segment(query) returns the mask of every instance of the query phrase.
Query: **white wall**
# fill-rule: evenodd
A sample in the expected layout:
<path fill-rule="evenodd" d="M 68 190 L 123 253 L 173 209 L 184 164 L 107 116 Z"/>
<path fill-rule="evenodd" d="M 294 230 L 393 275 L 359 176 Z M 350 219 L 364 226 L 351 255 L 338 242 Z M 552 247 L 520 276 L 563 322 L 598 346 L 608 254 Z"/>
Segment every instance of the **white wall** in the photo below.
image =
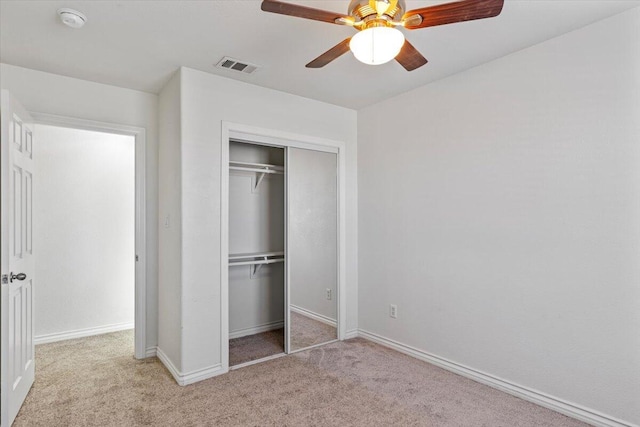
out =
<path fill-rule="evenodd" d="M 177 367 L 181 366 L 182 330 L 182 275 L 181 188 L 181 151 L 180 147 L 181 135 L 180 72 L 178 71 L 165 86 L 160 95 L 158 111 L 159 123 L 159 189 L 159 202 L 160 224 L 158 232 L 159 240 L 158 326 L 158 350 L 161 357 L 163 352 Z"/>
<path fill-rule="evenodd" d="M 147 251 L 146 255 L 147 299 L 146 339 L 148 347 L 155 347 L 157 340 L 157 329 L 158 229 L 157 209 L 158 203 L 158 180 L 157 107 L 158 97 L 152 94 L 86 81 L 4 64 L 0 64 L 0 88 L 9 90 L 29 111 L 142 127 L 146 129 L 146 199 L 146 221 Z"/>
<path fill-rule="evenodd" d="M 182 81 L 182 227 L 183 343 L 182 371 L 187 373 L 221 364 L 220 331 L 220 189 L 221 121 L 227 121 L 347 142 L 347 175 L 346 179 L 348 204 L 347 209 L 347 303 L 350 316 L 347 320 L 348 330 L 357 327 L 357 274 L 354 261 L 357 257 L 356 202 L 356 115 L 355 111 L 228 79 L 189 69 L 183 68 L 181 73 Z"/>
<path fill-rule="evenodd" d="M 251 271 L 254 267 L 249 265 L 230 267 L 229 272 L 229 327 L 230 339 L 266 331 L 283 328 L 284 316 L 284 263 L 278 263 L 265 265 L 251 278 Z"/>
<path fill-rule="evenodd" d="M 360 327 L 474 369 L 629 422 L 640 423 L 640 186 L 640 9 L 635 9 L 359 111 L 358 119 Z M 388 317 L 388 304 L 398 304 L 398 320 Z M 388 126 L 389 111 L 399 119 L 399 126 Z"/>
<path fill-rule="evenodd" d="M 132 328 L 134 323 L 135 279 L 135 143 L 134 137 L 50 126 L 36 125 L 34 131 L 38 137 L 34 146 L 34 246 L 38 248 L 35 270 L 38 286 L 34 296 L 34 323 L 36 340 L 59 338 L 61 334 L 108 328 Z"/>

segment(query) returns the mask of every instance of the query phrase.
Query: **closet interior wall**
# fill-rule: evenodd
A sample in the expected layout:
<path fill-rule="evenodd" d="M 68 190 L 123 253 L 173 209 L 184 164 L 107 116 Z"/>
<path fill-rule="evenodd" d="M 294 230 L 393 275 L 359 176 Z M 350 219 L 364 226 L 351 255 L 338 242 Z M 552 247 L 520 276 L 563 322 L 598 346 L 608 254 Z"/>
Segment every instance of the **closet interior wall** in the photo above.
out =
<path fill-rule="evenodd" d="M 285 270 L 284 265 L 285 237 L 285 210 L 284 149 L 233 141 L 230 141 L 229 154 L 230 165 L 229 182 L 229 339 L 236 338 L 284 328 L 285 310 Z M 256 168 L 263 168 L 269 172 L 264 173 L 256 172 Z"/>

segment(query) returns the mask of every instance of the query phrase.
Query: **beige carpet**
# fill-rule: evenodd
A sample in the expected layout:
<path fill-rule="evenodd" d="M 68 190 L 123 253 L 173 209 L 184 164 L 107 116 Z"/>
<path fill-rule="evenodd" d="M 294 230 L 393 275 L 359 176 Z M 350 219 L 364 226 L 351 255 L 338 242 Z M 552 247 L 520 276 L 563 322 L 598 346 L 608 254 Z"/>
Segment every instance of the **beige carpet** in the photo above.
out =
<path fill-rule="evenodd" d="M 229 365 L 233 366 L 274 355 L 279 354 L 284 352 L 284 330 L 283 328 L 233 339 L 229 340 Z"/>
<path fill-rule="evenodd" d="M 138 362 L 133 359 L 133 333 L 127 331 L 36 347 L 36 382 L 15 422 L 15 426 L 130 426 L 143 425 L 166 426 L 408 426 L 585 426 L 585 424 L 361 339 L 335 343 L 247 367 L 186 387 L 179 387 L 156 358 Z"/>
<path fill-rule="evenodd" d="M 306 348 L 318 344 L 337 339 L 337 333 L 336 328 L 297 313 L 291 311 L 290 316 L 291 325 L 290 330 L 290 346 L 292 350 Z"/>

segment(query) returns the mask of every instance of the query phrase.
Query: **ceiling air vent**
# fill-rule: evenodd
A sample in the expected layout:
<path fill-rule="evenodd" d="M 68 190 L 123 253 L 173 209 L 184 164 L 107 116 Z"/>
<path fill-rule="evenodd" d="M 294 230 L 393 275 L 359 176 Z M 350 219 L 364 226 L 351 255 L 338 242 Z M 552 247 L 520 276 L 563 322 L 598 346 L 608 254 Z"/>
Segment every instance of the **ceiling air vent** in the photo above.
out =
<path fill-rule="evenodd" d="M 216 65 L 216 67 L 219 68 L 241 72 L 247 74 L 251 74 L 257 70 L 258 66 L 254 64 L 249 63 L 232 58 L 228 57 L 223 57 Z"/>

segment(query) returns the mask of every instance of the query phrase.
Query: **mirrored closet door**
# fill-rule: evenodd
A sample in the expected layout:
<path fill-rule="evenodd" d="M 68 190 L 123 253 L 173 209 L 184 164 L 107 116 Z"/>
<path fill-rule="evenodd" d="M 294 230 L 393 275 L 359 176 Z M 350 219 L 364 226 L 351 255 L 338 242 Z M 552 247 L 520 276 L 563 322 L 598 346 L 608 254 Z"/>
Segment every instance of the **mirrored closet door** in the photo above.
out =
<path fill-rule="evenodd" d="M 338 285 L 338 182 L 337 178 L 338 162 L 336 153 L 294 148 L 287 148 L 287 216 L 288 222 L 287 237 L 288 297 L 288 327 L 289 352 L 311 347 L 337 339 Z"/>

